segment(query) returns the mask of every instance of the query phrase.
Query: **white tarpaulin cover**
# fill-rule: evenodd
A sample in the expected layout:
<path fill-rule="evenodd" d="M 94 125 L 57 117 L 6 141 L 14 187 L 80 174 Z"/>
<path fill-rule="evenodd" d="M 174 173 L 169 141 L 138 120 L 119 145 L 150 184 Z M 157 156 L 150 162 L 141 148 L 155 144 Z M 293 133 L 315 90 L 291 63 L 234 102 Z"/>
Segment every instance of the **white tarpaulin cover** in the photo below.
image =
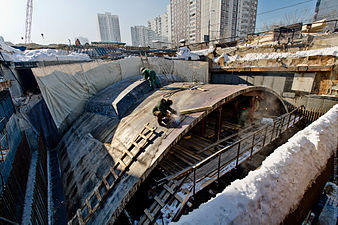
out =
<path fill-rule="evenodd" d="M 69 124 L 83 112 L 86 101 L 92 96 L 113 83 L 132 76 L 140 74 L 139 70 L 143 65 L 139 57 L 131 57 L 120 60 L 108 62 L 93 62 L 51 66 L 34 68 L 32 70 L 48 107 L 57 127 L 62 129 L 67 128 Z M 157 58 L 149 58 L 150 68 L 155 70 L 159 74 L 175 74 L 187 81 L 195 81 L 207 83 L 208 79 L 208 63 L 204 62 L 180 61 L 174 61 Z"/>

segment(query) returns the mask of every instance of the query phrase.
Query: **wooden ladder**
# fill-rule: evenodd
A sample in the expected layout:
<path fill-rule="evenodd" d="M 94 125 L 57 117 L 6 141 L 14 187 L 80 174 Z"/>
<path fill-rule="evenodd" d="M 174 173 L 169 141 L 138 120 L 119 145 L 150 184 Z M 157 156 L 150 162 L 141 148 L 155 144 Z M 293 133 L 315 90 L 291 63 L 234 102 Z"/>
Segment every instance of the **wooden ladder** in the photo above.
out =
<path fill-rule="evenodd" d="M 163 188 L 159 195 L 158 195 L 154 197 L 154 201 L 151 206 L 147 209 L 144 210 L 144 214 L 140 219 L 140 220 L 138 224 L 146 225 L 151 224 L 159 225 L 156 221 L 157 217 L 158 218 L 162 208 L 168 203 L 172 200 L 177 200 L 181 205 L 184 200 L 177 193 L 177 192 L 184 182 L 187 177 L 187 176 L 180 181 L 181 182 L 175 181 L 170 181 L 166 184 L 163 185 Z"/>
<path fill-rule="evenodd" d="M 144 56 L 141 55 L 140 58 L 141 56 L 141 60 L 143 67 L 149 68 L 150 66 L 147 55 L 145 53 L 145 56 Z"/>
<path fill-rule="evenodd" d="M 137 157 L 141 154 L 143 150 L 149 142 L 149 140 L 152 136 L 157 128 L 157 127 L 150 128 L 148 123 L 147 123 L 132 142 L 128 148 L 123 148 L 123 153 L 119 159 L 115 162 L 114 166 L 110 168 L 109 172 L 105 175 L 104 175 L 102 179 L 91 194 L 86 200 L 84 205 L 79 209 L 77 210 L 76 214 L 68 223 L 68 225 L 78 224 L 82 225 L 87 223 L 112 190 L 119 181 L 122 176 L 128 171 L 133 162 L 137 161 Z M 134 151 L 132 154 L 132 149 Z"/>

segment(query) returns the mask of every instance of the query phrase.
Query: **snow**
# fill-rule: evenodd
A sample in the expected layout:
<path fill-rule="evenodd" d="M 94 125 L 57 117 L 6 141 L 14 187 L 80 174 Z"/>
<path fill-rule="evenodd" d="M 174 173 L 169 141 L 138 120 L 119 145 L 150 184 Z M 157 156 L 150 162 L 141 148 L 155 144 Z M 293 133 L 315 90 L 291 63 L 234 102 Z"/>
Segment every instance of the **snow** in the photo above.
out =
<path fill-rule="evenodd" d="M 295 135 L 286 143 L 278 148 L 264 161 L 259 169 L 250 172 L 247 177 L 233 182 L 221 193 L 189 214 L 184 216 L 177 222 L 171 224 L 185 224 L 183 225 L 196 224 L 281 224 L 290 211 L 296 208 L 306 190 L 323 170 L 328 160 L 336 149 L 337 143 L 338 103 L 331 110 L 309 126 Z"/>
<path fill-rule="evenodd" d="M 313 56 L 322 55 L 328 55 L 338 57 L 338 46 L 334 46 L 334 47 L 327 48 L 317 49 L 302 51 L 298 51 L 293 53 L 285 52 L 281 52 L 259 53 L 251 53 L 247 54 L 243 57 L 241 57 L 237 55 L 233 56 L 229 56 L 228 54 L 224 53 L 219 57 L 215 59 L 215 62 L 218 63 L 220 59 L 220 58 L 224 57 L 224 62 L 230 62 L 239 60 L 242 61 L 262 60 L 267 59 L 271 59 L 292 58 L 296 58 Z"/>
<path fill-rule="evenodd" d="M 190 60 L 198 60 L 200 59 L 199 55 L 196 54 L 191 52 L 189 48 L 185 47 L 180 47 L 176 57 L 172 57 L 166 56 L 163 57 L 168 59 L 185 60 L 189 60 L 190 57 Z"/>
<path fill-rule="evenodd" d="M 69 52 L 62 50 L 50 49 L 28 50 L 27 50 L 23 52 L 17 49 L 13 48 L 9 46 L 5 43 L 0 41 L 0 50 L 5 61 L 17 62 L 40 61 L 91 61 L 90 57 L 86 54 L 81 53 Z M 0 60 L 3 60 L 1 56 Z"/>
<path fill-rule="evenodd" d="M 201 50 L 191 51 L 191 52 L 200 56 L 208 56 L 208 54 L 213 52 L 215 49 L 213 46 L 210 46 L 209 49 L 205 49 Z"/>

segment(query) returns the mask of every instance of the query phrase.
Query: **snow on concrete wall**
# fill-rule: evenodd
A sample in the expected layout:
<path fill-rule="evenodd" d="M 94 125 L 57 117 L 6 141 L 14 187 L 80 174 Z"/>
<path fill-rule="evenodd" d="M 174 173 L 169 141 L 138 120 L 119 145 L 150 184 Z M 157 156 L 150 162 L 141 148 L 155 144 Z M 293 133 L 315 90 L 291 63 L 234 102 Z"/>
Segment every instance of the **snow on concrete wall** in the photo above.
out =
<path fill-rule="evenodd" d="M 123 79 L 140 74 L 139 70 L 143 65 L 139 57 L 131 57 L 120 60 L 108 62 L 92 62 L 42 67 L 32 69 L 43 96 L 50 111 L 56 126 L 61 129 L 66 128 L 76 118 L 83 112 L 86 101 L 101 90 L 114 83 Z M 181 61 L 157 60 L 149 57 L 150 68 L 154 69 L 157 73 L 174 74 L 179 76 L 185 81 L 198 81 L 207 83 L 208 79 L 208 63 L 204 62 Z M 166 69 L 168 64 L 173 66 L 170 70 Z"/>
<path fill-rule="evenodd" d="M 277 149 L 264 161 L 259 169 L 252 171 L 243 179 L 235 181 L 221 193 L 189 214 L 182 217 L 178 222 L 172 224 L 182 224 L 186 225 L 195 224 L 280 224 L 289 213 L 296 208 L 298 204 L 301 200 L 306 190 L 319 175 L 326 165 L 328 160 L 333 154 L 337 147 L 338 103 L 332 109 L 309 126 L 295 135 L 286 143 Z"/>
<path fill-rule="evenodd" d="M 5 42 L 0 41 L 0 47 L 2 55 L 0 59 L 1 60 L 15 62 L 39 61 L 91 61 L 90 57 L 86 54 L 73 52 L 69 52 L 64 50 L 48 49 L 29 50 L 21 51 L 12 47 L 8 46 Z"/>

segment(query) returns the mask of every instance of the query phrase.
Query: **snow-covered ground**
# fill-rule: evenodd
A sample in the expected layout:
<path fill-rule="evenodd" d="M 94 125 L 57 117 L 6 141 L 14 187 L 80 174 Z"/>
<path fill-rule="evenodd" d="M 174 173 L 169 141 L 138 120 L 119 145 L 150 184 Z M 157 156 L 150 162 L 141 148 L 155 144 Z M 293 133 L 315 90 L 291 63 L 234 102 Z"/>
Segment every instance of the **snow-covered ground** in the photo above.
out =
<path fill-rule="evenodd" d="M 219 57 L 214 60 L 217 64 L 222 57 L 223 57 L 225 63 L 239 60 L 242 61 L 249 61 L 256 60 L 273 59 L 292 58 L 296 58 L 312 56 L 321 55 L 328 55 L 338 57 L 338 46 L 333 46 L 335 47 L 310 50 L 302 51 L 298 51 L 293 53 L 285 52 L 281 52 L 259 53 L 251 53 L 247 54 L 243 57 L 237 56 L 239 55 L 231 56 L 230 56 L 225 53 L 224 53 Z"/>
<path fill-rule="evenodd" d="M 87 61 L 91 60 L 89 56 L 86 54 L 72 52 L 68 52 L 63 50 L 50 49 L 28 50 L 27 50 L 23 52 L 20 50 L 13 48 L 9 46 L 5 43 L 0 41 L 0 50 L 1 54 L 0 57 L 0 61 L 2 60 L 14 62 L 40 61 Z"/>
<path fill-rule="evenodd" d="M 277 149 L 264 161 L 259 169 L 252 171 L 243 179 L 234 181 L 221 193 L 189 214 L 182 217 L 176 224 L 188 225 L 207 224 L 280 224 L 291 210 L 295 209 L 302 198 L 304 193 L 325 167 L 328 159 L 332 156 L 337 147 L 338 134 L 337 130 L 338 118 L 338 103 L 332 109 L 309 126 L 295 135 L 286 143 Z"/>

